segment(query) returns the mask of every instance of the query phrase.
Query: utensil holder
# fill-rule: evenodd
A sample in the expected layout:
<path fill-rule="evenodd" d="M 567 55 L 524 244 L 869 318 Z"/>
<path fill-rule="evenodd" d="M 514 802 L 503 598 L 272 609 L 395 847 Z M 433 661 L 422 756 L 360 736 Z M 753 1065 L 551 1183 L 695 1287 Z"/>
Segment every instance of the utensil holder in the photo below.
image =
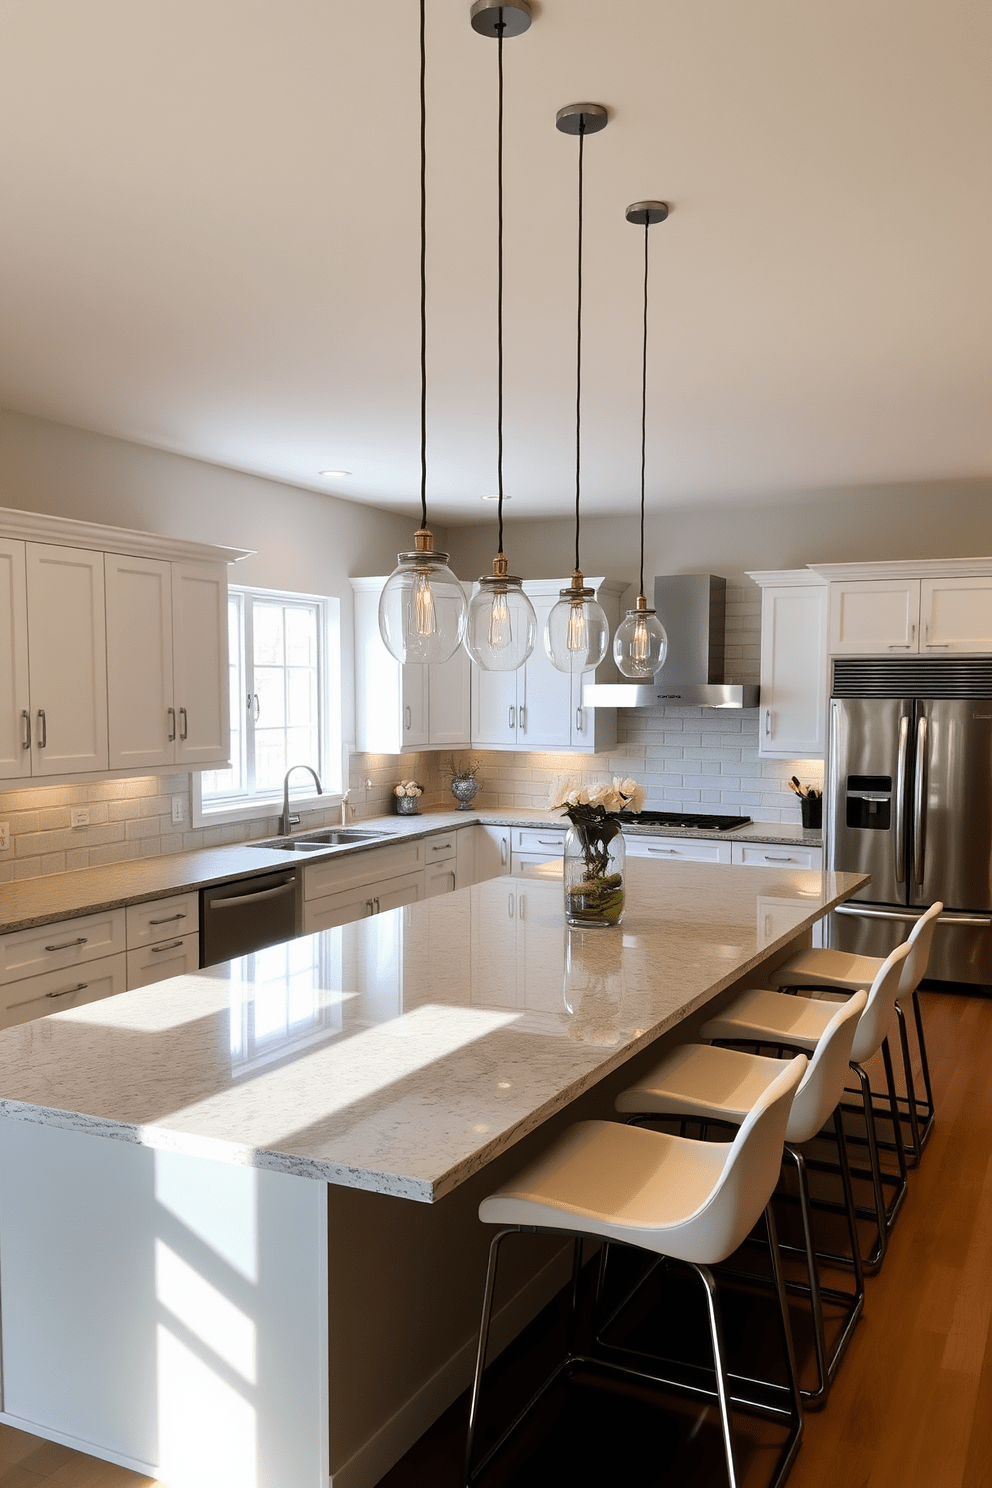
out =
<path fill-rule="evenodd" d="M 800 800 L 802 824 L 803 828 L 822 828 L 822 796 L 804 796 Z"/>

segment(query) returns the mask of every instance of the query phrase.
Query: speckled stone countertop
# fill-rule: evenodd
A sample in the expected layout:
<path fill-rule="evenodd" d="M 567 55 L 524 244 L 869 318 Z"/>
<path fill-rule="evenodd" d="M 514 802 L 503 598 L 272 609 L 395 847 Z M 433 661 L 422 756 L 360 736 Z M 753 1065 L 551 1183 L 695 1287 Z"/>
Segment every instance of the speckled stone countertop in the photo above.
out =
<path fill-rule="evenodd" d="M 308 862 L 375 849 L 378 844 L 365 842 L 306 854 L 252 844 L 219 847 L 36 877 L 0 886 L 0 935 L 92 912 L 98 912 Z M 561 827 L 564 819 L 547 811 L 519 808 L 471 812 L 451 811 L 426 813 L 408 817 L 385 816 L 354 823 L 352 829 L 381 832 L 383 841 L 417 838 L 478 823 L 526 827 Z M 820 847 L 821 832 L 804 830 L 800 825 L 752 823 L 728 833 L 626 825 L 626 834 L 672 837 L 693 837 Z"/>
<path fill-rule="evenodd" d="M 30 1022 L 0 1033 L 0 1115 L 423 1201 L 438 1199 L 799 934 L 868 881 L 863 875 L 634 860 L 628 864 L 628 906 L 620 928 L 566 932 L 558 863 L 536 878 L 501 878 L 275 947 L 229 963 Z"/>

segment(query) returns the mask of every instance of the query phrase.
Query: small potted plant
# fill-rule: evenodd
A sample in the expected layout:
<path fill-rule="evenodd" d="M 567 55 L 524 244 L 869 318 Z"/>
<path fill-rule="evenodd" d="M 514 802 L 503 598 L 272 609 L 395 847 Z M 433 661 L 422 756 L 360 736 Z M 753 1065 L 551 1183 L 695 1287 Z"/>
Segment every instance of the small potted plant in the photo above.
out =
<path fill-rule="evenodd" d="M 459 803 L 457 809 L 462 810 L 473 810 L 472 802 L 480 787 L 477 775 L 482 763 L 479 759 L 471 758 L 456 760 L 454 756 L 449 756 L 447 761 L 442 767 L 442 773 L 449 778 L 451 793 Z"/>
<path fill-rule="evenodd" d="M 395 786 L 393 792 L 396 803 L 396 810 L 398 814 L 407 815 L 419 814 L 419 799 L 423 792 L 423 787 L 413 779 L 401 782 Z"/>

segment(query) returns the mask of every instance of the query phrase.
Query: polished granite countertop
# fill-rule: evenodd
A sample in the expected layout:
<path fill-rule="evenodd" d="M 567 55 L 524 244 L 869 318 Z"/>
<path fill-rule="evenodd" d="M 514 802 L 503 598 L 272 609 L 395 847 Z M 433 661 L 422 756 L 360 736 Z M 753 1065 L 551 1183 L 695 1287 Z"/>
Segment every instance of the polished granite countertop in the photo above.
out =
<path fill-rule="evenodd" d="M 551 863 L 536 879 L 501 878 L 297 940 L 216 967 L 56 1014 L 0 1032 L 0 1115 L 427 1202 L 437 1200 L 814 923 L 826 911 L 865 885 L 864 875 L 633 860 L 628 865 L 628 905 L 621 928 L 569 932 L 564 925 L 560 865 Z"/>
<path fill-rule="evenodd" d="M 477 823 L 513 827 L 560 827 L 567 824 L 560 815 L 532 808 L 496 808 L 476 811 L 436 811 L 410 816 L 383 816 L 350 823 L 352 829 L 382 832 L 380 841 L 306 853 L 245 843 L 128 861 L 57 874 L 45 875 L 0 885 L 0 935 L 93 912 L 99 912 L 309 862 L 374 850 L 385 842 L 400 839 L 410 840 Z M 821 833 L 793 824 L 750 823 L 729 833 L 626 824 L 625 834 L 703 838 L 758 843 L 821 846 Z"/>

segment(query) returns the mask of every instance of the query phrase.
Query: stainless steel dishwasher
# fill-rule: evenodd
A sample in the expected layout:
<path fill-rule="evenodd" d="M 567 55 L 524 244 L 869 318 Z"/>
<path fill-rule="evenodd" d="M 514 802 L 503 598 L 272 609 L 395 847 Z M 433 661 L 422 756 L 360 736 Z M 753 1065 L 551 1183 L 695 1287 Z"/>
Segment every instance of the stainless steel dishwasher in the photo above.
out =
<path fill-rule="evenodd" d="M 211 966 L 293 938 L 299 933 L 299 884 L 296 871 L 291 869 L 229 882 L 203 889 L 201 893 L 201 966 Z"/>

